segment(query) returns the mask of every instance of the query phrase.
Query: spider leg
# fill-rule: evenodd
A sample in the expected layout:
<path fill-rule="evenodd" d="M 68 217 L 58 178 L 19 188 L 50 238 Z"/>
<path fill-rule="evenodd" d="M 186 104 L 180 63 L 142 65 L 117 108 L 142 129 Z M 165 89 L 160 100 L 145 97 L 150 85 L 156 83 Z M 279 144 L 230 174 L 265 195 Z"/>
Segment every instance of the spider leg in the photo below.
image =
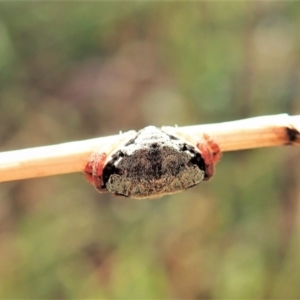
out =
<path fill-rule="evenodd" d="M 191 135 L 181 131 L 180 128 L 165 126 L 161 129 L 169 134 L 186 141 L 198 148 L 205 163 L 205 176 L 203 180 L 206 181 L 212 177 L 214 173 L 214 164 L 220 159 L 221 155 L 220 149 L 217 143 L 207 134 L 203 133 L 201 137 Z"/>
<path fill-rule="evenodd" d="M 136 135 L 136 132 L 132 130 L 124 133 L 120 133 L 118 140 L 104 149 L 94 151 L 91 156 L 84 169 L 84 174 L 86 179 L 95 186 L 96 189 L 101 192 L 106 191 L 103 187 L 102 174 L 107 161 L 116 150 L 126 144 L 130 139 Z"/>

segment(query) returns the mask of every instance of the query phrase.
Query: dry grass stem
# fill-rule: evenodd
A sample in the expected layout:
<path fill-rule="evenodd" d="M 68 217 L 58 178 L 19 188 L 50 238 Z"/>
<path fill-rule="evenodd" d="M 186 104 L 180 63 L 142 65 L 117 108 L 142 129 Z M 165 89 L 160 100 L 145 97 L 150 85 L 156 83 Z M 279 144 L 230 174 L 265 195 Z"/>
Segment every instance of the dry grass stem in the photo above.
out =
<path fill-rule="evenodd" d="M 92 152 L 98 149 L 105 151 L 120 140 L 121 135 L 104 137 L 81 141 L 72 142 L 55 145 L 11 151 L 0 153 L 0 182 L 39 177 L 76 172 L 82 172 Z M 288 145 L 300 145 L 300 116 L 290 116 L 286 114 L 258 117 L 236 121 L 212 124 L 183 127 L 179 128 L 186 133 L 201 137 L 201 133 L 206 133 L 212 137 L 219 145 L 222 151 L 230 151 L 264 147 Z M 125 133 L 131 135 L 133 132 Z"/>

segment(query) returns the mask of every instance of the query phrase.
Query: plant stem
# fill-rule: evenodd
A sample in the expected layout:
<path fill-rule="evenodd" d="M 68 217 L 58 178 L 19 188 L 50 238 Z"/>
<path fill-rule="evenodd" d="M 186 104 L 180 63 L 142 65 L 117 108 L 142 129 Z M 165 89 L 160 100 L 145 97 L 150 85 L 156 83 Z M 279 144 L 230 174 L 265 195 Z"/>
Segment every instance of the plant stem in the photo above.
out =
<path fill-rule="evenodd" d="M 66 143 L 55 145 L 4 152 L 0 153 L 0 182 L 62 174 L 76 172 L 82 172 L 92 152 L 98 149 L 109 149 L 123 137 L 127 134 L 132 134 L 132 131 L 122 135 L 118 135 L 87 140 Z M 196 138 L 203 133 L 210 135 L 219 145 L 222 152 L 264 147 L 290 145 L 300 145 L 300 115 L 296 116 L 290 116 L 286 114 L 279 114 L 281 115 L 265 116 L 229 122 L 183 127 L 178 128 L 187 134 L 192 135 Z"/>

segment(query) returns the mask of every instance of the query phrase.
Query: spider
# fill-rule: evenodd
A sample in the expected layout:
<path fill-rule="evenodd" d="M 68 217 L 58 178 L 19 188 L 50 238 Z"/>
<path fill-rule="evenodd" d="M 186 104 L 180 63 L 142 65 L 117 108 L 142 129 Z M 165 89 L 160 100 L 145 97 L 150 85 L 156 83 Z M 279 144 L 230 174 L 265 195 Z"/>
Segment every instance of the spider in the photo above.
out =
<path fill-rule="evenodd" d="M 174 127 L 162 127 L 161 129 L 154 126 L 149 126 L 137 132 L 133 131 L 128 134 L 122 134 L 119 143 L 106 152 L 95 151 L 86 165 L 84 171 L 86 179 L 93 184 L 98 191 L 103 192 L 108 191 L 117 195 L 136 199 L 153 198 L 157 198 L 164 195 L 176 193 L 192 187 L 203 181 L 207 181 L 213 176 L 215 163 L 219 160 L 221 153 L 218 145 L 207 134 L 203 134 L 201 138 L 196 140 L 195 137 L 186 134 L 180 131 L 180 128 Z"/>

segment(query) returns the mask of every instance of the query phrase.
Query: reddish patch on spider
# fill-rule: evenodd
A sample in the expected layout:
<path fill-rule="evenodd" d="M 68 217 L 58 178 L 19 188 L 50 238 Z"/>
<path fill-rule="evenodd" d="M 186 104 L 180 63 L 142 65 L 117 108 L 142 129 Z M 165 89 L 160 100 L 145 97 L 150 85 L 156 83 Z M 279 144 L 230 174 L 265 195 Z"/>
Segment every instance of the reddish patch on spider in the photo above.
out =
<path fill-rule="evenodd" d="M 107 156 L 105 153 L 94 152 L 85 167 L 84 172 L 85 178 L 97 188 L 95 189 L 101 189 L 102 183 L 102 178 L 103 168 L 104 168 Z"/>
<path fill-rule="evenodd" d="M 202 141 L 197 144 L 197 148 L 198 148 L 203 159 L 205 163 L 205 175 L 203 180 L 207 181 L 208 180 L 213 176 L 214 172 L 214 167 L 215 163 L 219 160 L 221 156 L 221 152 L 219 147 L 217 143 L 211 138 L 207 134 L 203 134 L 203 137 L 204 141 Z"/>

